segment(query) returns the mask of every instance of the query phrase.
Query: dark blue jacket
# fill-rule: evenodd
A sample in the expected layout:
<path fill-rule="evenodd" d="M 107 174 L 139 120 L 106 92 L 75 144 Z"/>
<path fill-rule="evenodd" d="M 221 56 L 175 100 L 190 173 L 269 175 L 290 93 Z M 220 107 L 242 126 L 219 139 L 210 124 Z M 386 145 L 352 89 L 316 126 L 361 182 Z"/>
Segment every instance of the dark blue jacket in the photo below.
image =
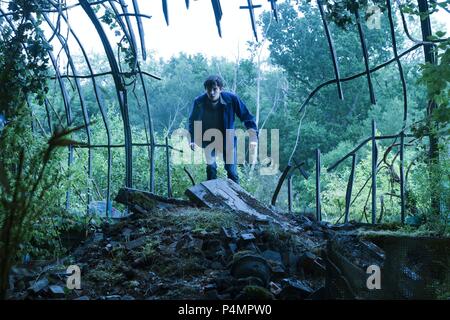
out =
<path fill-rule="evenodd" d="M 243 123 L 247 129 L 254 129 L 258 134 L 258 131 L 254 116 L 249 111 L 243 101 L 235 94 L 229 92 L 221 91 L 220 103 L 224 110 L 223 118 L 224 124 L 223 129 L 234 129 L 235 113 Z M 206 93 L 195 98 L 189 118 L 189 131 L 191 138 L 191 142 L 195 141 L 194 138 L 194 121 L 204 121 L 204 112 L 209 102 Z M 202 137 L 205 131 L 202 128 Z M 222 133 L 225 139 L 225 132 Z"/>

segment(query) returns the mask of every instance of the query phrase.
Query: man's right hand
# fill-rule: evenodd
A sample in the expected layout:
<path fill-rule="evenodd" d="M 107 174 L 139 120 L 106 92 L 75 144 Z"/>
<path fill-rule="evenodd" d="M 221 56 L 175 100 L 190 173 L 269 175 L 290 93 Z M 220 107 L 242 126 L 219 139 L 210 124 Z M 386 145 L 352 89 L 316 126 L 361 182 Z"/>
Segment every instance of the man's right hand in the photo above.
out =
<path fill-rule="evenodd" d="M 193 142 L 191 142 L 190 145 L 189 145 L 192 151 L 195 151 L 196 147 L 196 144 Z"/>

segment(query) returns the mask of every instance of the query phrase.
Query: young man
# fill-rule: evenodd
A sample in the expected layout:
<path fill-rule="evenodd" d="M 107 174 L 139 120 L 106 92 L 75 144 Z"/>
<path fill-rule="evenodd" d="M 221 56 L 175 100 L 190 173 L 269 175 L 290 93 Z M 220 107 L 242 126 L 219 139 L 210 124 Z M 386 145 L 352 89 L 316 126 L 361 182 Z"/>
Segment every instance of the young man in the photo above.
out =
<path fill-rule="evenodd" d="M 196 145 L 201 146 L 204 150 L 207 164 L 206 171 L 208 180 L 216 179 L 217 175 L 217 166 L 215 157 L 217 152 L 222 152 L 228 178 L 239 184 L 239 179 L 237 171 L 237 162 L 236 139 L 234 132 L 234 127 L 235 115 L 237 115 L 249 131 L 250 141 L 251 145 L 257 145 L 258 131 L 254 116 L 249 111 L 246 106 L 238 96 L 230 92 L 222 91 L 223 87 L 223 81 L 220 76 L 214 75 L 208 77 L 204 83 L 205 93 L 194 100 L 193 106 L 189 118 L 190 146 L 193 151 Z M 201 137 L 195 128 L 197 120 L 201 123 Z M 203 140 L 212 140 L 210 142 Z"/>

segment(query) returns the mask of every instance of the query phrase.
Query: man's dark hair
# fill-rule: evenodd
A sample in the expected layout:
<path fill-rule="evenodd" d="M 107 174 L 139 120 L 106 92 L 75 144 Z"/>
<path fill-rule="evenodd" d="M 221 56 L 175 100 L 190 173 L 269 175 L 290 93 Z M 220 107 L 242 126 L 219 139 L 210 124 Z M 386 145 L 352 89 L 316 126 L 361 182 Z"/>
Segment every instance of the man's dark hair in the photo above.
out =
<path fill-rule="evenodd" d="M 209 89 L 216 85 L 221 89 L 222 89 L 224 85 L 224 81 L 223 80 L 220 76 L 216 75 L 211 75 L 206 79 L 204 83 L 204 87 L 205 89 Z"/>

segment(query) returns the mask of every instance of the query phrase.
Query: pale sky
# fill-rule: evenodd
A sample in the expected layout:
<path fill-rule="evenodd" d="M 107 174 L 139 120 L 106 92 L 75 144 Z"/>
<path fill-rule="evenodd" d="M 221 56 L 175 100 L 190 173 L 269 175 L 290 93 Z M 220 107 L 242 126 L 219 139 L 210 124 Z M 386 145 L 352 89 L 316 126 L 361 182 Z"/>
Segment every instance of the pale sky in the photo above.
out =
<path fill-rule="evenodd" d="M 153 56 L 167 58 L 180 52 L 192 53 L 201 53 L 209 57 L 216 56 L 223 56 L 235 60 L 239 49 L 240 58 L 248 56 L 246 42 L 254 39 L 250 21 L 249 9 L 239 9 L 240 6 L 247 5 L 247 0 L 221 0 L 223 14 L 221 23 L 222 29 L 222 38 L 219 37 L 215 23 L 211 0 L 190 0 L 190 7 L 186 10 L 185 0 L 168 0 L 169 26 L 167 26 L 164 17 L 161 0 L 138 0 L 141 13 L 152 16 L 152 19 L 142 18 L 148 54 L 153 52 Z M 92 32 L 93 26 L 79 7 L 71 11 L 71 21 L 75 27 L 88 52 L 103 52 L 98 37 Z M 447 35 L 450 35 L 450 14 L 443 12 L 432 16 L 441 24 L 446 25 Z M 256 21 L 264 10 L 270 10 L 270 3 L 266 0 L 252 0 L 255 5 L 259 4 L 263 7 L 255 9 Z M 130 4 L 129 11 L 133 11 L 131 0 L 126 1 Z M 262 30 L 258 30 L 259 39 L 261 39 Z M 279 4 L 287 0 L 278 0 Z M 67 2 L 78 2 L 73 0 Z"/>
<path fill-rule="evenodd" d="M 223 56 L 234 61 L 239 51 L 240 58 L 248 57 L 246 42 L 255 40 L 251 26 L 249 10 L 238 8 L 247 4 L 247 0 L 221 0 L 223 14 L 221 23 L 222 29 L 222 38 L 219 37 L 215 23 L 211 0 L 190 0 L 190 8 L 186 9 L 185 0 L 168 0 L 169 26 L 167 26 L 164 17 L 161 0 L 138 0 L 141 13 L 152 16 L 152 19 L 142 18 L 145 36 L 147 51 L 151 58 L 163 57 L 168 58 L 181 52 L 185 52 L 190 54 L 201 53 L 209 57 L 216 56 Z M 93 26 L 79 5 L 70 10 L 69 20 L 71 25 L 81 40 L 88 53 L 104 53 L 100 40 Z M 450 14 L 444 12 L 433 15 L 439 23 L 446 26 L 447 36 L 450 36 Z M 255 5 L 261 4 L 262 8 L 255 9 L 256 21 L 264 10 L 270 10 L 270 3 L 266 0 L 252 0 Z M 129 11 L 133 13 L 132 0 L 125 0 L 129 5 Z M 71 42 L 72 53 L 77 52 L 72 48 L 77 48 L 74 42 Z M 68 5 L 77 3 L 77 0 L 67 0 Z M 262 30 L 258 29 L 259 40 L 262 38 Z M 53 47 L 57 49 L 56 41 L 52 41 Z M 135 21 L 135 17 L 130 17 L 131 21 Z M 277 0 L 280 3 L 288 0 Z"/>
<path fill-rule="evenodd" d="M 141 13 L 152 16 L 152 19 L 142 18 L 144 28 L 147 52 L 155 52 L 157 57 L 169 57 L 180 52 L 184 52 L 192 54 L 200 52 L 209 57 L 216 56 L 223 56 L 234 59 L 237 55 L 239 45 L 240 49 L 239 53 L 241 57 L 248 55 L 246 51 L 246 42 L 254 39 L 250 18 L 249 10 L 239 9 L 239 6 L 246 5 L 248 0 L 222 0 L 221 5 L 223 14 L 221 22 L 222 30 L 222 39 L 218 34 L 212 7 L 211 0 L 190 0 L 190 7 L 186 10 L 185 0 L 168 0 L 169 26 L 166 25 L 161 0 L 145 0 L 139 2 Z M 71 21 L 76 20 L 77 24 L 74 28 L 86 44 L 85 49 L 89 52 L 102 52 L 98 38 L 93 40 L 91 23 L 79 7 L 71 11 Z M 255 0 L 253 4 L 260 4 L 264 7 L 255 9 L 256 20 L 264 10 L 270 10 L 270 3 L 266 0 Z M 131 1 L 126 1 L 131 4 L 129 11 L 133 11 Z M 261 40 L 261 30 L 258 35 Z"/>

